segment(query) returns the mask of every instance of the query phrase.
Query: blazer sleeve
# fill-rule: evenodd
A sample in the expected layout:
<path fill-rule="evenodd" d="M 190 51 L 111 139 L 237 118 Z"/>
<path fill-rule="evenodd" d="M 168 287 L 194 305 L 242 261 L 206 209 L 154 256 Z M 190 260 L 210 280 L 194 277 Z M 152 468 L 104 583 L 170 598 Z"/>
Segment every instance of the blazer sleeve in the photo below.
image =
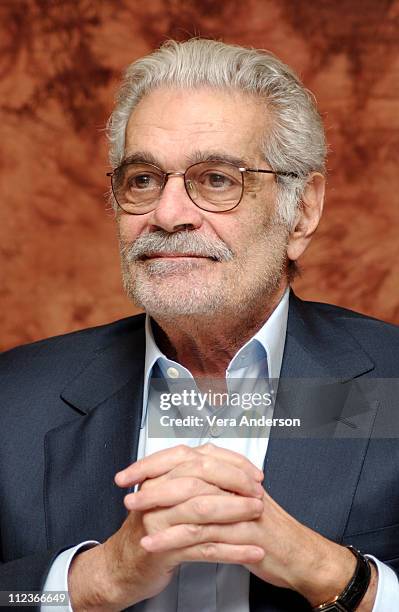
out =
<path fill-rule="evenodd" d="M 4 563 L 0 561 L 0 591 L 42 591 L 47 575 L 54 560 L 66 548 L 61 548 L 30 555 Z M 32 606 L 24 606 L 24 610 L 40 610 L 40 604 Z M 0 605 L 0 610 L 16 610 L 15 606 Z"/>

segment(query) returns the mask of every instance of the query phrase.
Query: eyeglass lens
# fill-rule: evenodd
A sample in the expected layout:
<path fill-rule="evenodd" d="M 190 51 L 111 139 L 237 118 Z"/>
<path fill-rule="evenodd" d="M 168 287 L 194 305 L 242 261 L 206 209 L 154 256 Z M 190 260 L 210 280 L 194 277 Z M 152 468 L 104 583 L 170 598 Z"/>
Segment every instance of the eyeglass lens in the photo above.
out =
<path fill-rule="evenodd" d="M 243 189 L 243 179 L 241 171 L 232 164 L 220 162 L 200 162 L 189 167 L 186 171 L 184 177 L 185 187 L 188 195 L 193 202 L 201 208 L 210 211 L 225 211 L 234 208 L 240 201 Z M 149 164 L 135 162 L 130 164 L 122 165 L 114 174 L 112 178 L 112 186 L 115 197 L 120 207 L 126 212 L 133 214 L 143 214 L 154 209 L 168 178 L 161 170 Z"/>

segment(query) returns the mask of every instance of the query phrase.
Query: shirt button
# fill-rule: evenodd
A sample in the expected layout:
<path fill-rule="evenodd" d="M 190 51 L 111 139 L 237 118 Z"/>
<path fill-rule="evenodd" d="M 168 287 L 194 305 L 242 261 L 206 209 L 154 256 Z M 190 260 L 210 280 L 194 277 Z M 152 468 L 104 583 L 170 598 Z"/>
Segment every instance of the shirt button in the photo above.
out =
<path fill-rule="evenodd" d="M 215 438 L 220 436 L 222 432 L 221 428 L 215 425 L 214 425 L 210 427 L 209 432 L 211 436 Z"/>
<path fill-rule="evenodd" d="M 178 378 L 179 376 L 179 371 L 174 367 L 171 367 L 167 368 L 167 375 L 171 378 Z"/>

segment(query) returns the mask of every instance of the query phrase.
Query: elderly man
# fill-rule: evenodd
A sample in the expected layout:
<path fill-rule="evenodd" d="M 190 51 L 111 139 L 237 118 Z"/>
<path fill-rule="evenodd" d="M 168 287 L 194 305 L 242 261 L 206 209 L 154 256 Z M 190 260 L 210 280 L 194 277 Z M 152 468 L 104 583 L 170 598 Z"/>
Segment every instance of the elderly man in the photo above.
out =
<path fill-rule="evenodd" d="M 196 389 L 205 388 L 204 380 L 220 380 L 225 391 L 245 380 L 332 379 L 340 383 L 397 377 L 399 335 L 395 327 L 333 306 L 301 302 L 289 289 L 296 263 L 309 244 L 322 214 L 325 183 L 325 141 L 321 121 L 311 96 L 290 69 L 269 53 L 196 38 L 182 43 L 171 42 L 129 66 L 110 124 L 112 197 L 120 244 L 123 279 L 127 294 L 146 314 L 13 350 L 2 357 L 1 542 L 0 590 L 69 590 L 72 610 L 144 610 L 148 612 L 270 612 L 320 610 L 379 612 L 399 610 L 399 535 L 398 446 L 395 440 L 373 434 L 393 408 L 385 397 L 365 393 L 351 421 L 345 416 L 352 396 L 334 400 L 334 424 L 343 427 L 343 436 L 278 436 L 271 425 L 265 435 L 226 436 L 208 427 L 183 439 L 150 434 L 148 421 L 160 409 L 154 379 L 170 390 L 179 379 L 190 381 Z M 311 406 L 308 391 L 299 384 L 287 403 L 292 415 L 304 415 Z M 277 401 L 267 413 L 276 418 L 284 413 Z M 367 433 L 358 437 L 347 434 L 358 423 Z"/>

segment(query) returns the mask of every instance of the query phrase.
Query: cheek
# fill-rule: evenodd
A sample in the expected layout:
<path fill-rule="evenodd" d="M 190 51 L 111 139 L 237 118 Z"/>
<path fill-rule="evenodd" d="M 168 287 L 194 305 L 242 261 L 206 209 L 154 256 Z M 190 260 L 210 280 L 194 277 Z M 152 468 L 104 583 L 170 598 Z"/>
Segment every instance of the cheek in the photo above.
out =
<path fill-rule="evenodd" d="M 277 186 L 274 182 L 259 188 L 248 193 L 248 201 L 247 201 L 249 212 L 257 216 L 258 222 L 263 223 L 274 216 L 277 203 Z"/>
<path fill-rule="evenodd" d="M 144 219 L 140 216 L 134 216 L 121 215 L 117 220 L 117 224 L 118 234 L 121 240 L 131 242 L 144 232 L 147 224 Z"/>

